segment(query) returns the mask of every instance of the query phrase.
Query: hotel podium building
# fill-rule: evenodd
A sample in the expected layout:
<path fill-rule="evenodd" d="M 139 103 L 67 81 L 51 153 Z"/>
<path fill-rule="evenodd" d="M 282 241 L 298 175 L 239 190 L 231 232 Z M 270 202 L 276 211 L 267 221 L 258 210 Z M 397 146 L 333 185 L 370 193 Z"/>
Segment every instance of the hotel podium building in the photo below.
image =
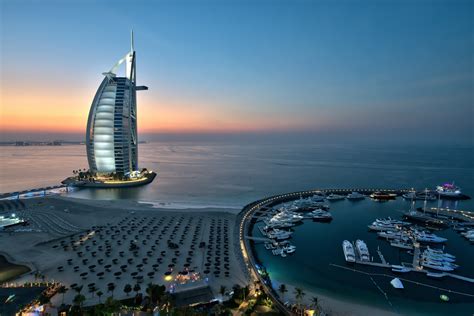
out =
<path fill-rule="evenodd" d="M 147 86 L 136 86 L 136 54 L 134 48 L 132 32 L 130 51 L 120 60 L 114 66 L 110 71 L 102 74 L 105 76 L 96 93 L 91 106 L 88 118 L 86 136 L 87 157 L 90 171 L 93 175 L 103 176 L 115 173 L 124 176 L 129 175 L 138 169 L 137 110 L 136 90 L 148 90 Z M 119 66 L 125 63 L 125 76 L 121 77 L 116 74 Z"/>

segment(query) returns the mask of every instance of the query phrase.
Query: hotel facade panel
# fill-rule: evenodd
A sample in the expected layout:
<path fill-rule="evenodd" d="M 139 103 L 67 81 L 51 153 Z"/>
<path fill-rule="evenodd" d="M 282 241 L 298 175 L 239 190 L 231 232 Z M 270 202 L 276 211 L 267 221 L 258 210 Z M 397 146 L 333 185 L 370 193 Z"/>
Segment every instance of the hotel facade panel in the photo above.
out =
<path fill-rule="evenodd" d="M 92 103 L 89 114 L 87 126 L 86 140 L 87 154 L 90 171 L 98 175 L 108 175 L 114 173 L 121 175 L 126 175 L 138 169 L 137 111 L 136 90 L 146 90 L 146 87 L 136 87 L 135 53 L 133 46 L 133 35 L 131 51 L 123 58 L 108 72 L 104 73 L 105 77 L 98 89 Z M 126 64 L 126 77 L 118 77 L 115 73 L 118 67 L 125 62 Z"/>

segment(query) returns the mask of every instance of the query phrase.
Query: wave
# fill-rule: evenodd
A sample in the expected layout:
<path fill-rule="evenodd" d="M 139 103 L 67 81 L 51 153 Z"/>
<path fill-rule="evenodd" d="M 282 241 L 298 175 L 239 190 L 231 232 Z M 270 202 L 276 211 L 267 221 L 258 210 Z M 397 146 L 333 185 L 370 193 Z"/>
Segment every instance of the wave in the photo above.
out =
<path fill-rule="evenodd" d="M 138 203 L 152 205 L 153 208 L 166 209 L 206 209 L 213 208 L 211 209 L 241 210 L 243 206 L 237 205 L 230 205 L 208 204 L 202 204 L 194 202 L 169 202 L 147 201 L 138 201 Z"/>

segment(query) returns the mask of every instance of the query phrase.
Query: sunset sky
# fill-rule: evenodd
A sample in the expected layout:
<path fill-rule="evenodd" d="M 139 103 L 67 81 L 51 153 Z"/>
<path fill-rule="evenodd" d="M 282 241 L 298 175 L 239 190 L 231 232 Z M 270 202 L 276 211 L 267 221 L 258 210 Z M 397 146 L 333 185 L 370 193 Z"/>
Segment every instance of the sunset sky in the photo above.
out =
<path fill-rule="evenodd" d="M 150 91 L 138 92 L 139 132 L 143 135 L 186 134 L 282 134 L 333 135 L 356 138 L 372 137 L 473 142 L 474 100 L 474 1 L 142 1 L 46 1 L 1 0 L 1 89 L 0 130 L 3 140 L 51 138 L 82 139 L 91 102 L 103 76 L 129 49 L 129 31 L 134 28 L 138 84 L 148 85 Z"/>

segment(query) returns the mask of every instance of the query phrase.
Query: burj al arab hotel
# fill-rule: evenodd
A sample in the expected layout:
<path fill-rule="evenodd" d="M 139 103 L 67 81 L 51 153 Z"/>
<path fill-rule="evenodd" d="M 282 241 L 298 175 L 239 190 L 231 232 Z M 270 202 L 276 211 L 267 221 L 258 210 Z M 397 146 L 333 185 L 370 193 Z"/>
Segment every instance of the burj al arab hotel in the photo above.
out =
<path fill-rule="evenodd" d="M 136 54 L 134 47 L 133 31 L 132 30 L 130 51 L 112 67 L 110 71 L 103 73 L 104 77 L 96 93 L 91 105 L 87 123 L 86 139 L 87 157 L 90 171 L 77 177 L 75 185 L 99 186 L 107 182 L 112 185 L 121 182 L 125 185 L 132 184 L 128 182 L 140 182 L 146 178 L 154 177 L 154 173 L 147 172 L 143 174 L 139 171 L 138 160 L 137 115 L 137 101 L 136 92 L 142 90 L 148 90 L 147 86 L 136 86 Z M 125 76 L 120 76 L 116 73 L 124 64 Z"/>
<path fill-rule="evenodd" d="M 136 86 L 136 53 L 134 49 L 133 36 L 132 32 L 130 51 L 112 67 L 110 71 L 103 73 L 104 78 L 95 95 L 90 110 L 87 125 L 86 143 L 87 147 L 87 155 L 90 171 L 95 174 L 107 174 L 116 173 L 125 175 L 138 169 L 137 110 L 136 90 L 148 90 L 147 86 Z M 125 64 L 125 76 L 121 77 L 116 74 L 122 64 Z"/>

